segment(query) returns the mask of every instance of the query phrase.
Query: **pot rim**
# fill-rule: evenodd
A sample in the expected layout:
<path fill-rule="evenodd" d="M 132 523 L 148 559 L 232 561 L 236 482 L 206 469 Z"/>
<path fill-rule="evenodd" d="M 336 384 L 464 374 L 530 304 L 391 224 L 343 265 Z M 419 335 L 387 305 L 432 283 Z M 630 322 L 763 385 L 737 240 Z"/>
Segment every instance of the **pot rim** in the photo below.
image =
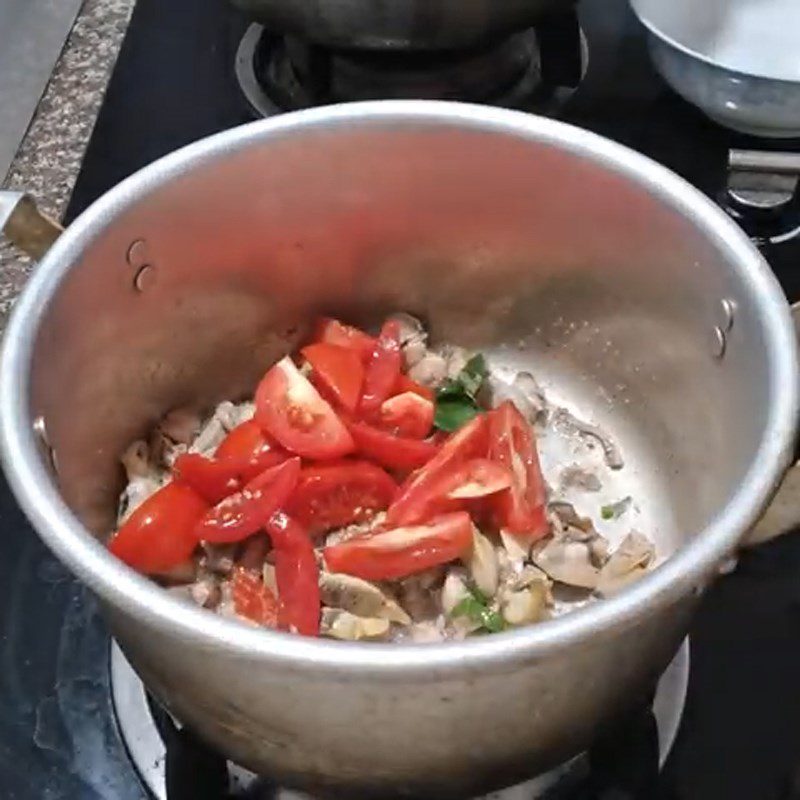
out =
<path fill-rule="evenodd" d="M 612 634 L 615 629 L 631 626 L 652 609 L 672 603 L 701 588 L 755 522 L 773 494 L 791 457 L 798 414 L 798 373 L 796 340 L 789 306 L 769 266 L 741 229 L 707 198 L 680 177 L 645 156 L 591 132 L 558 121 L 521 112 L 450 102 L 413 100 L 343 104 L 285 114 L 218 133 L 169 154 L 130 176 L 98 199 L 71 224 L 40 263 L 15 305 L 6 333 L 0 363 L 0 455 L 11 488 L 27 516 L 52 552 L 119 614 L 130 614 L 160 631 L 272 665 L 325 676 L 387 678 L 447 670 L 448 676 L 488 667 L 507 669 L 588 638 Z M 364 126 L 441 125 L 542 142 L 596 162 L 632 180 L 689 217 L 726 254 L 754 300 L 771 363 L 769 375 L 771 404 L 765 411 L 765 430 L 745 477 L 726 506 L 690 542 L 651 573 L 616 596 L 537 625 L 466 641 L 419 645 L 337 642 L 254 628 L 186 604 L 117 560 L 85 529 L 64 503 L 40 457 L 29 406 L 31 361 L 38 327 L 61 281 L 91 241 L 129 205 L 147 196 L 153 189 L 197 167 L 271 139 L 313 129 L 347 127 L 357 123 Z"/>

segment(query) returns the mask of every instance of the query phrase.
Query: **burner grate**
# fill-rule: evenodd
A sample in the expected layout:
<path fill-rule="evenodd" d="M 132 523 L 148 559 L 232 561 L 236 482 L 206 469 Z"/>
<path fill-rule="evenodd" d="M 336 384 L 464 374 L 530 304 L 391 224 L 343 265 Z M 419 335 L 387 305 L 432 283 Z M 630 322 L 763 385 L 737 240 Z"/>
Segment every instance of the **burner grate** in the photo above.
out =
<path fill-rule="evenodd" d="M 236 74 L 239 85 L 252 110 L 258 115 L 267 116 L 280 112 L 339 102 L 378 99 L 445 99 L 490 104 L 504 107 L 553 113 L 567 101 L 584 77 L 588 61 L 587 42 L 573 12 L 543 22 L 535 28 L 518 32 L 485 49 L 439 53 L 379 52 L 358 50 L 335 50 L 312 45 L 296 38 L 275 35 L 253 23 L 244 34 L 236 55 Z"/>

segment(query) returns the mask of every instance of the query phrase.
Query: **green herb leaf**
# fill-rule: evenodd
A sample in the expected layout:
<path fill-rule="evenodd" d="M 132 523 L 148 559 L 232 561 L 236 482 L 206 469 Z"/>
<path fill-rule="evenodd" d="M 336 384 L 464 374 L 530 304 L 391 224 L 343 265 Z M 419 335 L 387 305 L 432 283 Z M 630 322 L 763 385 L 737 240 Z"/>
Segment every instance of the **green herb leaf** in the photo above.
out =
<path fill-rule="evenodd" d="M 485 595 L 477 586 L 471 584 L 469 590 L 474 598 L 480 603 L 487 607 L 490 602 L 490 598 Z"/>
<path fill-rule="evenodd" d="M 608 520 L 616 519 L 626 512 L 632 501 L 631 496 L 626 496 L 626 497 L 614 503 L 602 506 L 601 509 L 601 519 Z"/>
<path fill-rule="evenodd" d="M 451 611 L 450 617 L 466 617 L 486 631 L 492 633 L 499 632 L 505 629 L 505 622 L 501 615 L 488 607 L 488 600 L 477 588 L 473 588 L 468 595 L 461 600 Z"/>
<path fill-rule="evenodd" d="M 457 379 L 461 384 L 465 392 L 471 399 L 475 400 L 476 396 L 488 374 L 488 370 L 484 356 L 481 354 L 477 354 L 470 358 L 462 370 L 459 374 Z"/>
<path fill-rule="evenodd" d="M 483 354 L 478 354 L 470 358 L 456 378 L 448 379 L 436 390 L 436 404 L 434 424 L 437 428 L 447 431 L 456 431 L 479 413 L 476 397 L 489 372 Z"/>
<path fill-rule="evenodd" d="M 486 607 L 478 601 L 475 597 L 468 595 L 463 598 L 452 610 L 450 616 L 453 617 L 467 617 L 474 621 L 480 621 L 480 616 Z"/>
<path fill-rule="evenodd" d="M 492 633 L 500 632 L 504 630 L 506 626 L 503 618 L 498 612 L 485 608 L 481 615 L 482 626 L 488 631 Z"/>
<path fill-rule="evenodd" d="M 435 407 L 434 424 L 436 428 L 446 431 L 456 431 L 476 416 L 479 412 L 475 403 L 468 398 L 454 396 L 437 400 Z"/>

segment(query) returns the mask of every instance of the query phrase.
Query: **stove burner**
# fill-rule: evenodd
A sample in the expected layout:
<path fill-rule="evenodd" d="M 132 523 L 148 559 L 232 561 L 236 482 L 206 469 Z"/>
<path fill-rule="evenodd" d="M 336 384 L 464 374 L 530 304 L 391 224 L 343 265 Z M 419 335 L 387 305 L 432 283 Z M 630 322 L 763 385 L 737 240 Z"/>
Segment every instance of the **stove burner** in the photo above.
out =
<path fill-rule="evenodd" d="M 271 34 L 258 24 L 252 24 L 245 33 L 236 55 L 236 73 L 239 84 L 251 108 L 261 116 L 330 103 L 376 99 L 442 99 L 484 103 L 511 108 L 549 112 L 561 106 L 577 87 L 586 70 L 588 55 L 586 40 L 574 14 L 547 20 L 535 28 L 518 32 L 487 49 L 436 53 L 385 52 L 357 50 L 335 50 L 311 45 L 299 39 Z"/>
<path fill-rule="evenodd" d="M 180 797 L 219 797 L 207 790 L 209 784 L 217 785 L 225 780 L 222 759 L 217 759 L 162 709 L 150 701 L 143 685 L 116 643 L 111 644 L 111 683 L 114 706 L 119 727 L 131 757 L 145 784 L 157 800 L 174 800 L 168 789 L 178 772 L 181 778 L 203 770 L 198 779 L 206 784 L 206 790 L 200 795 L 192 787 L 180 786 Z M 655 718 L 658 743 L 658 767 L 663 766 L 676 738 L 686 698 L 689 670 L 689 647 L 687 638 L 661 678 L 655 692 L 650 719 Z M 598 771 L 597 760 L 605 755 L 594 753 L 580 755 L 551 771 L 532 780 L 486 796 L 479 800 L 555 800 L 584 782 L 592 771 Z M 228 763 L 229 790 L 234 797 L 258 797 L 260 788 L 272 800 L 313 800 L 308 795 L 275 787 L 235 764 Z M 200 754 L 199 764 L 185 764 L 186 750 L 195 758 Z M 637 723 L 631 733 L 635 736 L 646 736 Z M 172 771 L 168 782 L 168 750 L 172 758 Z"/>

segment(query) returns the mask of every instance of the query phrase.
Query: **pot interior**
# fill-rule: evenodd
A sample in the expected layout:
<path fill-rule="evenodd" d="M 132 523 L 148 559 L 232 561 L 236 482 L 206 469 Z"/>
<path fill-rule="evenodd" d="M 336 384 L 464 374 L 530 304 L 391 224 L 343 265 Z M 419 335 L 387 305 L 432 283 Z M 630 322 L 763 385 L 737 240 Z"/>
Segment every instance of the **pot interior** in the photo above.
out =
<path fill-rule="evenodd" d="M 38 324 L 32 368 L 32 417 L 42 414 L 55 455 L 62 495 L 90 529 L 101 536 L 110 531 L 122 478 L 117 456 L 131 440 L 144 434 L 166 411 L 184 405 L 204 407 L 248 395 L 267 366 L 302 340 L 315 316 L 324 312 L 369 327 L 397 309 L 425 319 L 434 339 L 484 350 L 493 365 L 530 370 L 551 397 L 609 433 L 621 448 L 627 466 L 609 477 L 606 495 L 575 500 L 579 511 L 598 519 L 600 503 L 630 494 L 641 511 L 636 526 L 654 540 L 661 557 L 698 534 L 736 491 L 765 433 L 773 354 L 746 270 L 734 263 L 743 246 L 731 229 L 694 218 L 674 193 L 692 189 L 661 187 L 662 170 L 617 165 L 612 158 L 551 136 L 453 120 L 395 119 L 389 116 L 360 120 L 341 117 L 323 124 L 264 125 L 231 146 L 206 147 L 163 164 L 75 225 L 83 244 Z M 576 454 L 556 439 L 541 442 L 550 483 Z M 597 446 L 585 458 L 603 458 Z"/>

